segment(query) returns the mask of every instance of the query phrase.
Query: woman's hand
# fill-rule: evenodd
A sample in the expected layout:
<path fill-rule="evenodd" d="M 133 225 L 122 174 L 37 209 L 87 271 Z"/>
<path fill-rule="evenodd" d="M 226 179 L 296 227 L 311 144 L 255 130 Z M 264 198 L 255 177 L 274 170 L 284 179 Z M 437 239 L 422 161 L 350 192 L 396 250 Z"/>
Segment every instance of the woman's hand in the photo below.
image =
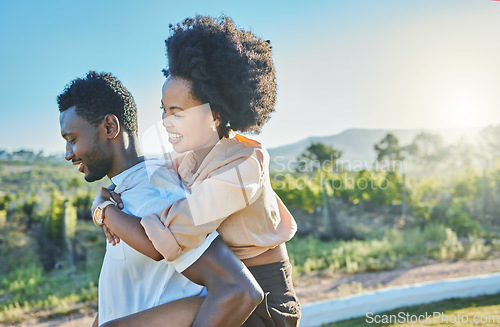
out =
<path fill-rule="evenodd" d="M 114 246 L 120 242 L 120 238 L 111 231 L 106 225 L 102 225 L 103 229 L 104 232 L 108 241 L 108 243 L 110 243 Z"/>
<path fill-rule="evenodd" d="M 101 188 L 100 193 L 94 198 L 91 209 L 91 213 L 93 214 L 98 205 L 106 201 L 111 200 L 118 204 L 116 205 L 120 210 L 124 207 L 119 194 L 114 192 L 110 192 L 107 188 Z M 110 243 L 114 246 L 120 242 L 120 238 L 117 236 L 106 226 L 104 220 L 103 230 L 109 243 Z"/>

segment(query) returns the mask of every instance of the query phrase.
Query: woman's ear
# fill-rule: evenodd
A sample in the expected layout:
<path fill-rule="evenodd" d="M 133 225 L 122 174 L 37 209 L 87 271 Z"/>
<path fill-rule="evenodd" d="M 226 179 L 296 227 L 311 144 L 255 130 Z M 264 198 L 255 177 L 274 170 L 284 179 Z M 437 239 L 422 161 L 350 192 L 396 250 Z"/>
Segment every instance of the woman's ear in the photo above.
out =
<path fill-rule="evenodd" d="M 219 128 L 221 123 L 221 119 L 219 114 L 216 112 L 212 110 L 213 123 L 216 127 L 218 130 Z"/>
<path fill-rule="evenodd" d="M 107 114 L 109 115 L 106 115 L 103 121 L 103 126 L 105 130 L 106 136 L 108 138 L 113 139 L 117 137 L 120 132 L 120 127 L 121 129 L 120 123 L 118 119 L 115 115 L 111 114 Z"/>

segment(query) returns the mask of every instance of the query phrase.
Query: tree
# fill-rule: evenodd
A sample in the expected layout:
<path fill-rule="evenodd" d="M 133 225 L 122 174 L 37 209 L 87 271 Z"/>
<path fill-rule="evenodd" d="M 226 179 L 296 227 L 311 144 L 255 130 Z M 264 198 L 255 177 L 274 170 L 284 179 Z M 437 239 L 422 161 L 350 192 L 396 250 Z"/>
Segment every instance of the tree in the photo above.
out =
<path fill-rule="evenodd" d="M 337 160 L 342 156 L 342 152 L 337 150 L 332 147 L 319 142 L 315 144 L 313 141 L 306 149 L 297 159 L 298 164 L 297 167 L 297 171 L 302 172 L 308 172 L 314 174 L 318 169 L 323 168 L 330 168 L 331 171 L 335 165 Z"/>
<path fill-rule="evenodd" d="M 22 207 L 22 211 L 25 216 L 26 222 L 26 230 L 30 230 L 32 228 L 33 224 L 37 219 L 37 208 L 41 203 L 41 198 L 36 194 L 32 194 L 23 202 Z"/>
<path fill-rule="evenodd" d="M 322 197 L 322 236 L 329 237 L 333 231 L 334 234 L 344 233 L 344 230 L 336 218 L 334 211 L 330 214 L 329 210 L 326 184 L 329 180 L 323 178 L 322 170 L 331 172 L 336 164 L 336 161 L 341 157 L 342 153 L 330 146 L 320 143 L 311 143 L 303 153 L 298 158 L 298 163 L 297 172 L 306 172 L 312 175 L 318 176 Z M 331 227 L 335 224 L 335 228 Z"/>
<path fill-rule="evenodd" d="M 52 269 L 57 262 L 62 259 L 64 254 L 68 254 L 68 260 L 72 274 L 74 271 L 73 251 L 71 242 L 74 237 L 76 225 L 76 208 L 55 188 L 51 194 L 51 200 L 48 213 L 44 218 L 42 224 L 41 234 L 39 238 L 41 259 L 45 269 L 48 270 Z"/>
<path fill-rule="evenodd" d="M 390 133 L 388 133 L 381 141 L 374 145 L 374 148 L 377 153 L 377 160 L 379 161 L 388 160 L 390 163 L 390 168 L 392 173 L 396 173 L 396 166 L 401 167 L 402 181 L 401 189 L 402 195 L 401 208 L 402 218 L 405 219 L 406 213 L 406 205 L 407 207 L 406 199 L 407 189 L 406 191 L 405 173 L 403 169 L 403 162 L 405 158 L 405 153 L 412 151 L 415 151 L 413 145 L 407 146 L 401 146 L 396 136 Z"/>
<path fill-rule="evenodd" d="M 410 146 L 407 147 L 408 154 L 409 154 L 414 158 L 416 162 L 421 163 L 424 169 L 428 170 L 430 169 L 434 169 L 439 163 L 443 161 L 443 157 L 449 156 L 449 151 L 444 145 L 444 141 L 442 136 L 438 134 L 434 134 L 426 132 L 422 132 L 417 134 L 414 139 Z"/>
<path fill-rule="evenodd" d="M 453 144 L 450 148 L 450 152 L 452 160 L 452 166 L 463 169 L 472 168 L 474 165 L 475 160 L 479 157 L 478 148 L 474 145 L 466 140 L 465 138 L 460 138 L 457 143 Z"/>
<path fill-rule="evenodd" d="M 65 248 L 68 258 L 71 273 L 74 275 L 76 271 L 75 270 L 75 266 L 74 253 L 72 243 L 75 234 L 77 215 L 76 208 L 70 204 L 68 200 L 63 201 L 63 208 L 62 231 L 64 240 Z"/>
<path fill-rule="evenodd" d="M 400 146 L 399 141 L 397 137 L 391 133 L 388 133 L 383 139 L 374 145 L 374 148 L 377 153 L 377 160 L 379 161 L 388 160 L 394 169 L 394 164 L 398 162 L 402 162 L 405 158 L 405 151 L 407 151 L 407 147 Z"/>
<path fill-rule="evenodd" d="M 480 133 L 480 139 L 484 149 L 486 153 L 488 153 L 491 157 L 496 158 L 500 157 L 500 125 L 490 125 L 482 130 Z"/>
<path fill-rule="evenodd" d="M 87 192 L 78 191 L 74 197 L 72 203 L 72 205 L 76 208 L 77 212 L 77 218 L 84 221 L 91 221 L 92 217 L 90 209 L 95 195 L 92 191 L 85 191 Z"/>

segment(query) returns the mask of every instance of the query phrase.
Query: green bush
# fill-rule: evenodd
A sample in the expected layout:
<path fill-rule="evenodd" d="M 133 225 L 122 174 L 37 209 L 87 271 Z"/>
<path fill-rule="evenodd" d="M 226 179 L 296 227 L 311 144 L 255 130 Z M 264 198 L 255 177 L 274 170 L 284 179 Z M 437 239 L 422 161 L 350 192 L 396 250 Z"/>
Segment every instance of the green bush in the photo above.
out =
<path fill-rule="evenodd" d="M 381 239 L 323 242 L 311 236 L 303 238 L 295 238 L 287 243 L 290 256 L 297 273 L 306 273 L 316 270 L 327 269 L 331 271 L 341 270 L 351 273 L 370 271 L 376 271 L 392 269 L 405 260 L 416 262 L 421 262 L 429 258 L 437 258 L 445 260 L 458 258 L 463 255 L 463 248 L 457 238 L 456 234 L 450 229 L 437 224 L 428 224 L 423 230 L 417 227 L 404 230 L 393 229 L 386 232 Z"/>

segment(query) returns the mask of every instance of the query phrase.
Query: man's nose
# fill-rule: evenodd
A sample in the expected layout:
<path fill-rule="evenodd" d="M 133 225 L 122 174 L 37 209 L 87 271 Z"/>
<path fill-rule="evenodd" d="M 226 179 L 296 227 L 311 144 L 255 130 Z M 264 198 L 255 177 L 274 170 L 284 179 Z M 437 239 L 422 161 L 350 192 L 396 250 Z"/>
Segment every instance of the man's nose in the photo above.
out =
<path fill-rule="evenodd" d="M 72 149 L 68 143 L 66 146 L 66 151 L 65 158 L 68 162 L 70 160 L 74 157 L 74 153 Z"/>

